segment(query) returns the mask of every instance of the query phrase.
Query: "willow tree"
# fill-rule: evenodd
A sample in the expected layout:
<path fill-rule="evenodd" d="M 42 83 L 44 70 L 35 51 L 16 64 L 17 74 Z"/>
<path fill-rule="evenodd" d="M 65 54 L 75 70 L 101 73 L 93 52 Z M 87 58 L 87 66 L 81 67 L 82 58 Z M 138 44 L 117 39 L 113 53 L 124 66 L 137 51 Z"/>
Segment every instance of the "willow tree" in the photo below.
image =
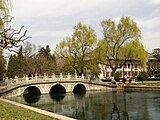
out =
<path fill-rule="evenodd" d="M 80 75 L 86 73 L 89 68 L 88 68 L 92 63 L 92 59 L 91 61 L 90 55 L 95 48 L 96 46 L 97 41 L 97 37 L 95 32 L 94 29 L 89 26 L 84 25 L 80 23 L 79 23 L 73 28 L 74 30 L 72 37 L 68 37 L 64 40 L 63 40 L 57 45 L 55 50 L 57 55 L 61 56 L 61 57 L 67 61 L 67 65 L 68 69 L 72 69 L 72 73 L 74 70 Z"/>
<path fill-rule="evenodd" d="M 141 38 L 141 32 L 135 21 L 133 20 L 129 17 L 122 17 L 118 23 L 117 25 L 115 21 L 109 19 L 107 20 L 103 20 L 101 23 L 101 24 L 103 31 L 103 36 L 104 36 L 103 40 L 99 41 L 98 54 L 99 52 L 100 63 L 108 66 L 112 69 L 112 73 L 115 73 L 116 70 L 124 65 L 128 59 L 135 58 L 138 56 L 135 56 L 139 54 L 138 60 L 139 58 L 142 62 L 146 61 L 144 59 L 146 58 L 142 58 L 140 57 L 145 51 L 141 44 L 138 49 L 136 48 L 138 47 L 134 46 L 132 42 Z M 131 44 L 128 43 L 132 43 L 132 45 Z M 132 50 L 131 47 L 131 45 L 132 46 Z M 138 40 L 137 42 L 139 42 Z"/>

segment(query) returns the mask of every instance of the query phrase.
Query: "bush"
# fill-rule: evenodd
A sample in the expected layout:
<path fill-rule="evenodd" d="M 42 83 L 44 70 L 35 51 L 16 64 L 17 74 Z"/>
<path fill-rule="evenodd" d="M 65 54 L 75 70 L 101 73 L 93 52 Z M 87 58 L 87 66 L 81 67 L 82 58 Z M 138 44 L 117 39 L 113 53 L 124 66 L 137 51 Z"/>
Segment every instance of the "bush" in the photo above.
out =
<path fill-rule="evenodd" d="M 114 75 L 114 79 L 117 81 L 119 81 L 121 76 L 120 72 L 115 72 Z"/>
<path fill-rule="evenodd" d="M 148 78 L 148 73 L 144 71 L 142 71 L 142 73 L 141 71 L 137 77 L 137 80 L 139 81 L 143 81 L 142 82 L 146 79 Z"/>
<path fill-rule="evenodd" d="M 104 78 L 106 79 L 101 79 L 102 82 L 111 82 L 111 78 Z"/>
<path fill-rule="evenodd" d="M 155 77 L 160 77 L 160 73 L 156 73 L 158 74 L 155 74 Z"/>
<path fill-rule="evenodd" d="M 156 77 L 154 78 L 147 78 L 146 81 L 160 81 L 160 77 Z"/>

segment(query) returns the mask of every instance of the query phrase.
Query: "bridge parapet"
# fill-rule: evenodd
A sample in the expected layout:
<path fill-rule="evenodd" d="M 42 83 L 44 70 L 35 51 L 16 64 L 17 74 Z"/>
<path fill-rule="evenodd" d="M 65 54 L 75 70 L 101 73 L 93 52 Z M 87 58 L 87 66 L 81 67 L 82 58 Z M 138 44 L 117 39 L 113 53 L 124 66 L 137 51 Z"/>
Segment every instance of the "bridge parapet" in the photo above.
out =
<path fill-rule="evenodd" d="M 7 77 L 6 82 L 6 87 L 9 87 L 21 84 L 31 83 L 35 82 L 50 81 L 70 81 L 70 80 L 74 81 L 72 80 L 79 81 L 77 80 L 86 81 L 90 80 L 89 77 L 85 78 L 86 77 L 82 74 L 81 76 L 77 76 L 77 74 L 73 75 L 72 75 L 68 73 L 67 75 L 63 75 L 61 72 L 60 75 L 55 75 L 54 73 L 50 76 L 49 76 L 46 74 L 42 75 L 44 76 L 38 75 L 37 74 L 30 76 L 32 77 L 28 77 L 28 75 L 24 75 L 22 78 L 18 78 L 16 75 L 14 79 L 8 79 Z"/>

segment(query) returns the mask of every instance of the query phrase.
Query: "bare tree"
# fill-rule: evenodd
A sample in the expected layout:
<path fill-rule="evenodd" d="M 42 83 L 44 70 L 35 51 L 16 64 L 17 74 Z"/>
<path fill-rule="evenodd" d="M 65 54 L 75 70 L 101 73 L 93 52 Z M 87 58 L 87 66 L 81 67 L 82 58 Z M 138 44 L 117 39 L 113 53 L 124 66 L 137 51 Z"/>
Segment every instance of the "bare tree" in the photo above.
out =
<path fill-rule="evenodd" d="M 27 30 L 23 31 L 24 26 L 23 26 L 18 30 L 14 29 L 10 26 L 8 24 L 12 21 L 13 17 L 12 17 L 8 20 L 7 21 L 6 16 L 2 18 L 0 18 L 1 20 L 0 19 L 1 23 L 0 22 L 1 26 L 5 26 L 4 27 L 0 29 L 0 47 L 3 51 L 3 49 L 8 49 L 10 51 L 14 51 L 13 48 L 16 47 L 16 48 L 21 46 L 21 44 L 19 43 L 23 42 L 29 38 L 31 37 L 26 37 Z"/>

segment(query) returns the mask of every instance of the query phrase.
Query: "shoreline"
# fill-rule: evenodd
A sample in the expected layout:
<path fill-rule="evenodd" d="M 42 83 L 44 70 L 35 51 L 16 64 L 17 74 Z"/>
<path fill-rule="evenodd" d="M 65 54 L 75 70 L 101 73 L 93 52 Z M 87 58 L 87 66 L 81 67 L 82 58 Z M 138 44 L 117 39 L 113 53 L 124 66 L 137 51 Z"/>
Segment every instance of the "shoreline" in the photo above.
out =
<path fill-rule="evenodd" d="M 44 115 L 44 116 L 52 118 L 58 120 L 76 120 L 76 119 L 65 116 L 50 112 L 44 110 L 29 106 L 22 104 L 12 101 L 8 100 L 9 99 L 4 99 L 0 97 L 0 101 L 2 101 L 9 104 L 19 107 L 30 110 L 31 111 L 35 112 L 35 113 Z"/>

